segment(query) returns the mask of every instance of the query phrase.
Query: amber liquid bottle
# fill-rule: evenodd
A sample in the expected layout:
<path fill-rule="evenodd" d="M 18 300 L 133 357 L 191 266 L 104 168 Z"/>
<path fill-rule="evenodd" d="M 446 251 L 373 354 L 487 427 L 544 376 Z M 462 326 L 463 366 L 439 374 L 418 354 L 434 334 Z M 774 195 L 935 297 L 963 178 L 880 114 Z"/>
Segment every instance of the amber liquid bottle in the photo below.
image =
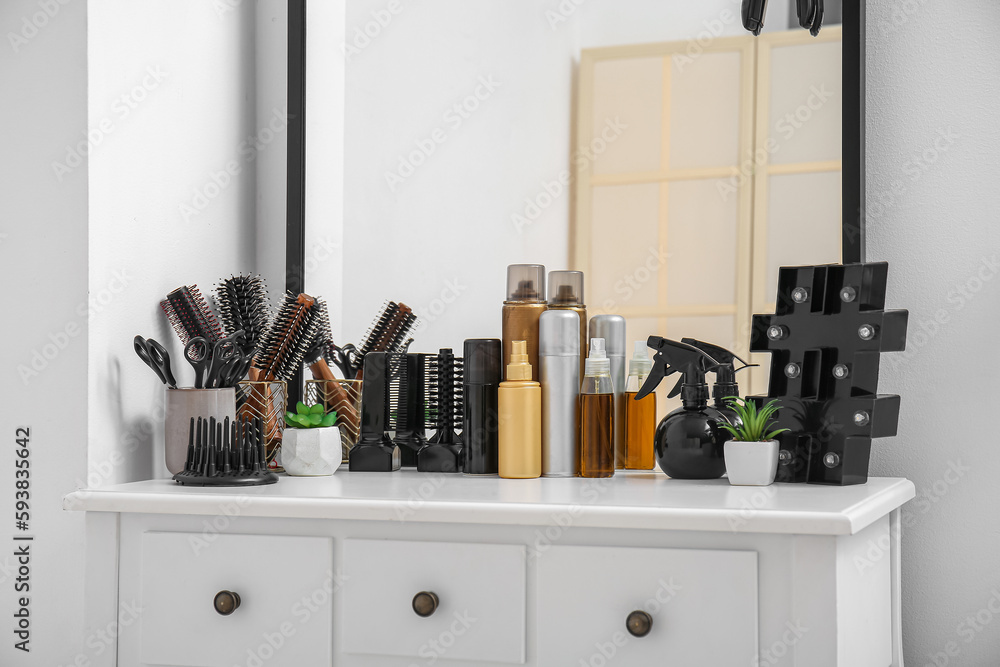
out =
<path fill-rule="evenodd" d="M 601 338 L 591 339 L 590 350 L 580 394 L 580 473 L 582 477 L 596 478 L 611 477 L 615 472 L 615 455 L 614 436 L 615 404 L 614 389 L 610 369 L 610 362 L 605 353 L 605 340 Z"/>
<path fill-rule="evenodd" d="M 625 468 L 632 470 L 653 470 L 656 464 L 654 449 L 656 423 L 656 396 L 655 391 L 637 402 L 635 398 L 651 370 L 652 364 L 648 357 L 645 341 L 636 341 L 634 348 L 634 353 L 629 365 L 629 374 L 623 398 L 624 408 L 624 430 Z"/>

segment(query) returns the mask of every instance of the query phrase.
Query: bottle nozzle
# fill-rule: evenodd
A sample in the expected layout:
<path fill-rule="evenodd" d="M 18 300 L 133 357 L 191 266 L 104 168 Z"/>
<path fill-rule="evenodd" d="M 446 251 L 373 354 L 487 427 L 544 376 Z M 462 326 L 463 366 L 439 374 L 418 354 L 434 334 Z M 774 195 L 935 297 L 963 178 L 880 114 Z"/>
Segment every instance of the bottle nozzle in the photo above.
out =
<path fill-rule="evenodd" d="M 528 360 L 527 346 L 527 342 L 523 340 L 512 341 L 512 349 L 510 361 L 507 367 L 506 379 L 515 381 L 532 379 L 532 367 Z"/>
<path fill-rule="evenodd" d="M 642 341 L 634 341 L 634 353 L 629 365 L 629 376 L 644 376 L 649 374 L 652 368 L 652 361 L 649 359 L 646 342 Z"/>
<path fill-rule="evenodd" d="M 604 338 L 592 338 L 590 342 L 589 355 L 585 363 L 585 375 L 589 376 L 602 375 L 610 375 L 610 360 L 607 356 L 606 349 L 606 342 Z"/>

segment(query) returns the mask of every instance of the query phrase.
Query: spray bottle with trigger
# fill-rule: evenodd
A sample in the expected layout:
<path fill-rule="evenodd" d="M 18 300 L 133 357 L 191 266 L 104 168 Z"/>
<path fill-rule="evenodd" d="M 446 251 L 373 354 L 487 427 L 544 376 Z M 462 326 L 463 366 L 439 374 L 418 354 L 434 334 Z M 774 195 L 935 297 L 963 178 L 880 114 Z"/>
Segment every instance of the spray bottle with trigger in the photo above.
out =
<path fill-rule="evenodd" d="M 737 414 L 727 403 L 725 399 L 740 396 L 736 373 L 750 367 L 759 366 L 755 364 L 750 364 L 725 348 L 691 338 L 683 338 L 681 342 L 696 348 L 706 353 L 718 364 L 714 371 L 716 380 L 713 386 L 712 393 L 714 400 L 714 407 L 718 410 L 734 425 L 738 426 L 742 423 Z M 738 368 L 734 368 L 736 361 L 744 364 Z"/>
<path fill-rule="evenodd" d="M 640 400 L 654 390 L 663 378 L 674 373 L 680 373 L 682 377 L 667 397 L 681 396 L 683 406 L 668 414 L 656 428 L 654 449 L 659 467 L 672 479 L 717 479 L 725 473 L 724 444 L 729 437 L 717 424 L 726 418 L 718 409 L 708 406 L 709 392 L 705 373 L 716 369 L 718 365 L 715 360 L 703 351 L 691 345 L 651 335 L 646 342 L 648 346 L 656 351 L 652 370 L 634 400 Z"/>

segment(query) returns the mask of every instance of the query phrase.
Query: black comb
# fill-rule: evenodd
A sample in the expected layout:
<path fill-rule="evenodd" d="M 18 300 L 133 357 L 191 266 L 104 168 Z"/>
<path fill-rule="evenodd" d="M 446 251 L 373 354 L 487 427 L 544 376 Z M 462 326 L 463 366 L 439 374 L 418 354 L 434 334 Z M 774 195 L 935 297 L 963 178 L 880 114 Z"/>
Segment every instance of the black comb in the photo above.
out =
<path fill-rule="evenodd" d="M 245 418 L 231 423 L 228 416 L 221 423 L 213 417 L 206 419 L 199 417 L 191 419 L 188 452 L 184 470 L 173 476 L 174 480 L 183 485 L 198 486 L 246 486 L 272 484 L 278 481 L 277 475 L 268 470 L 265 453 L 264 427 L 261 418 Z"/>

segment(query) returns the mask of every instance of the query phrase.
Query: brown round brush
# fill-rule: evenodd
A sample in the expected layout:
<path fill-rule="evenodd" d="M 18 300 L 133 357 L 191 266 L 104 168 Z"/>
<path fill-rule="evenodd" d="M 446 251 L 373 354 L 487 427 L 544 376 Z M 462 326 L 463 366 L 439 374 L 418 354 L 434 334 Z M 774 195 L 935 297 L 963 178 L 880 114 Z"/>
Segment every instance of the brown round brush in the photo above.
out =
<path fill-rule="evenodd" d="M 304 363 L 309 366 L 313 379 L 324 380 L 324 394 L 320 398 L 325 406 L 336 410 L 339 418 L 348 424 L 350 432 L 357 434 L 360 424 L 360 418 L 347 392 L 337 379 L 324 358 L 324 352 L 332 341 L 332 335 L 326 303 L 317 298 L 315 308 L 316 325 L 314 329 L 314 335 L 304 356 Z"/>
<path fill-rule="evenodd" d="M 376 319 L 360 349 L 360 358 L 371 352 L 404 352 L 408 346 L 408 336 L 417 319 L 411 308 L 402 303 L 389 302 L 385 307 L 381 315 Z M 363 379 L 363 364 L 356 375 L 357 379 Z"/>

